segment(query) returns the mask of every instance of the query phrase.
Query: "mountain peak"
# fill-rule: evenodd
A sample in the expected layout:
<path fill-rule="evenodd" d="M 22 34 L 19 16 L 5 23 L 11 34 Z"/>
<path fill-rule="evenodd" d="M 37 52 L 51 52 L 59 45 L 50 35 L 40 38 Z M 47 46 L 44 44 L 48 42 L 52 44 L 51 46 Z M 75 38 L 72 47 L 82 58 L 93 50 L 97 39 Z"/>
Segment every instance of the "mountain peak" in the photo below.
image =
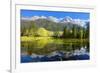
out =
<path fill-rule="evenodd" d="M 47 17 L 48 20 L 55 22 L 59 22 L 59 19 L 55 17 L 51 16 Z"/>
<path fill-rule="evenodd" d="M 65 23 L 72 22 L 73 20 L 71 17 L 67 16 L 63 18 L 60 22 Z"/>

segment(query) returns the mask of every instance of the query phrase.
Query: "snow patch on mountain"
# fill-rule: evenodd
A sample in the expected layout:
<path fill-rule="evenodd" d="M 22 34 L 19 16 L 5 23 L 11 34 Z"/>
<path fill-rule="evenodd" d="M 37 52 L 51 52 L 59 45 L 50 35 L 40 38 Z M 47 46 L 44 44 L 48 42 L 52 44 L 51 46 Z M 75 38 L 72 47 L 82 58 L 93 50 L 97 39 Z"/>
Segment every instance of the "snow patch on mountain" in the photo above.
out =
<path fill-rule="evenodd" d="M 54 22 L 59 22 L 59 19 L 55 18 L 57 17 L 49 16 L 47 19 Z"/>

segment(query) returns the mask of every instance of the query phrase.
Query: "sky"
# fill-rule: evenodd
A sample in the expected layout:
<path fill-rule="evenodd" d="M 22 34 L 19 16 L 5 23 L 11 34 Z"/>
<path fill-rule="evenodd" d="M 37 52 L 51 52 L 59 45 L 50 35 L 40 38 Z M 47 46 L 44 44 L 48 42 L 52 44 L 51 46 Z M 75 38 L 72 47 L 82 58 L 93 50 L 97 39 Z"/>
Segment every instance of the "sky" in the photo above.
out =
<path fill-rule="evenodd" d="M 23 9 L 20 11 L 21 17 L 27 17 L 40 16 L 47 16 L 45 17 L 52 16 L 58 18 L 63 18 L 67 16 L 71 17 L 73 19 L 77 19 L 88 20 L 90 17 L 90 13 L 84 12 L 65 12 L 61 11 L 63 12 L 59 11 L 46 11 L 42 10 L 44 11 L 40 10 L 23 10 Z"/>

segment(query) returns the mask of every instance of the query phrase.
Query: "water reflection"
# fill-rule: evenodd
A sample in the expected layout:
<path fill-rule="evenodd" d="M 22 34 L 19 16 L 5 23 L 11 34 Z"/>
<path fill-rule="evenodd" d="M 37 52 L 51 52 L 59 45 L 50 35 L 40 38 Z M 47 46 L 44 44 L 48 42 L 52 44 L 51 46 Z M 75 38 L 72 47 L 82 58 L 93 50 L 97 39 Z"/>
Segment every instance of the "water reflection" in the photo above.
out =
<path fill-rule="evenodd" d="M 29 62 L 43 62 L 47 61 L 45 62 L 50 61 L 59 61 L 74 60 L 88 60 L 89 58 L 89 43 L 87 42 L 83 42 L 85 41 L 81 42 L 65 42 L 68 40 L 59 40 L 59 41 L 57 40 L 52 41 L 50 40 L 46 41 L 48 40 L 45 41 L 41 40 L 43 41 L 37 40 L 39 41 L 33 41 L 21 42 L 21 61 L 22 63 Z M 60 41 L 60 43 L 58 42 Z"/>

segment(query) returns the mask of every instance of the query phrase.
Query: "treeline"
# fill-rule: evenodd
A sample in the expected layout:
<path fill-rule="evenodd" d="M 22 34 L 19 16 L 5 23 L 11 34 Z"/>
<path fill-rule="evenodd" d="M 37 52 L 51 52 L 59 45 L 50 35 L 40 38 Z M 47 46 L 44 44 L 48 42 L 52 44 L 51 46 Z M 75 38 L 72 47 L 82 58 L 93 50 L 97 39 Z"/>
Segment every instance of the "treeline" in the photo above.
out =
<path fill-rule="evenodd" d="M 37 27 L 35 23 L 31 22 L 27 27 L 21 27 L 21 36 L 28 36 L 41 37 L 49 37 L 62 38 L 81 38 L 79 39 L 89 38 L 89 22 L 85 24 L 87 25 L 84 27 L 80 27 L 82 26 L 78 27 L 74 24 L 72 24 L 74 25 L 70 28 L 66 26 L 65 25 L 62 29 L 64 30 L 60 31 L 59 29 L 57 30 L 56 28 L 56 31 L 54 31 L 48 30 L 43 27 Z"/>
<path fill-rule="evenodd" d="M 70 29 L 66 29 L 68 28 L 66 26 L 63 30 L 63 33 L 61 37 L 64 38 L 78 38 L 82 39 L 89 38 L 89 23 L 87 23 L 85 28 L 81 27 L 78 27 L 77 29 L 77 27 L 73 25 L 74 26 Z"/>

